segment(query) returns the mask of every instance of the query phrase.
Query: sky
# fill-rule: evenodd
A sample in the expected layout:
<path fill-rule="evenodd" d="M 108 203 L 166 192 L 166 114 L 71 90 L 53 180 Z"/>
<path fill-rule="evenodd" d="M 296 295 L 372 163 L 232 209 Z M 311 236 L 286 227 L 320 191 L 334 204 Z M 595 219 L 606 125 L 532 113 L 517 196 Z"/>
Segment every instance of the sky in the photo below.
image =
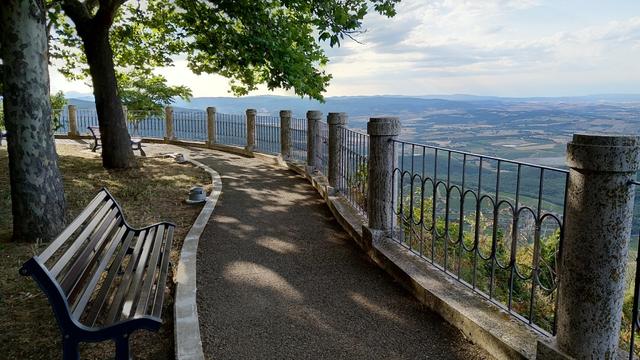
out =
<path fill-rule="evenodd" d="M 324 96 L 466 94 L 521 97 L 532 96 L 567 96 L 612 93 L 640 93 L 640 0 L 403 0 L 397 8 L 398 15 L 391 19 L 375 14 L 368 15 L 364 22 L 365 32 L 357 36 L 359 43 L 346 40 L 340 48 L 325 48 L 330 60 L 326 70 L 334 77 Z M 230 96 L 227 79 L 214 75 L 196 76 L 187 69 L 185 61 L 177 58 L 174 67 L 157 69 L 172 84 L 190 86 L 195 97 L 212 96 Z M 82 82 L 69 82 L 51 68 L 51 87 L 56 90 L 90 93 L 90 89 Z M 270 94 L 293 95 L 284 91 L 269 92 L 262 87 L 250 95 Z"/>

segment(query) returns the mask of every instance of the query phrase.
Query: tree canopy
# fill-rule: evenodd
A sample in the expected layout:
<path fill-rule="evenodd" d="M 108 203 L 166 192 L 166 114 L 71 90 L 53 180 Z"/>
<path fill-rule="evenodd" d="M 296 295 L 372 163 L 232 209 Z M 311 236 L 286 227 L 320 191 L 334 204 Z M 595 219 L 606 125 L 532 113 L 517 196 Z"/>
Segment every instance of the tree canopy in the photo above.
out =
<path fill-rule="evenodd" d="M 153 111 L 164 105 L 171 103 L 174 98 L 191 98 L 191 90 L 185 86 L 169 86 L 165 77 L 154 73 L 156 67 L 172 66 L 173 60 L 169 57 L 185 51 L 185 44 L 178 29 L 165 21 L 173 16 L 171 12 L 173 8 L 163 1 L 150 1 L 145 4 L 135 1 L 130 3 L 126 3 L 113 14 L 115 18 L 110 30 L 110 42 L 114 55 L 114 62 L 118 85 L 118 92 L 123 103 L 131 109 Z M 50 37 L 50 57 L 58 66 L 58 71 L 70 80 L 92 80 L 82 40 L 78 36 L 75 25 L 66 17 L 62 7 L 64 1 L 49 0 L 48 25 Z M 85 1 L 85 8 L 89 13 L 97 11 L 98 2 L 94 1 L 92 5 Z"/>
<path fill-rule="evenodd" d="M 153 106 L 169 102 L 176 97 L 188 97 L 192 94 L 187 86 L 169 86 L 163 76 L 153 72 L 153 68 L 172 66 L 176 56 L 186 56 L 189 67 L 196 74 L 206 73 L 223 75 L 231 80 L 231 91 L 236 95 L 243 95 L 263 84 L 269 89 L 291 89 L 298 95 L 321 100 L 331 78 L 325 69 L 328 59 L 320 44 L 326 41 L 332 47 L 361 30 L 363 17 L 371 10 L 390 17 L 395 15 L 395 4 L 400 0 L 326 0 L 322 1 L 300 0 L 271 1 L 225 0 L 216 1 L 196 0 L 178 0 L 170 2 L 159 0 L 137 1 L 115 0 L 49 0 L 49 25 L 51 36 L 50 52 L 54 61 L 61 61 L 60 72 L 70 79 L 88 79 L 90 75 L 82 42 L 77 33 L 75 24 L 68 20 L 63 9 L 77 8 L 89 16 L 96 16 L 105 11 L 112 11 L 113 23 L 110 30 L 110 41 L 113 51 L 119 91 L 124 104 L 136 109 L 149 109 Z"/>

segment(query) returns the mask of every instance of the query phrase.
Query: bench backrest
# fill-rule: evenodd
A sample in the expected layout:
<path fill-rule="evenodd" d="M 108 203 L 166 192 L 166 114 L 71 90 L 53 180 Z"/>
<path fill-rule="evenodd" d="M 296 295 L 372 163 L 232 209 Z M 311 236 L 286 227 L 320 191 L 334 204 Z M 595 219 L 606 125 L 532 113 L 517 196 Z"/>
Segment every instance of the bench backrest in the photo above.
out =
<path fill-rule="evenodd" d="M 67 311 L 71 318 L 91 327 L 97 324 L 106 325 L 125 319 L 140 316 L 160 317 L 169 257 L 160 254 L 168 254 L 171 246 L 169 240 L 173 234 L 173 225 L 165 223 L 135 230 L 126 223 L 121 208 L 107 190 L 103 189 L 65 230 L 38 256 L 32 258 L 48 276 L 55 287 L 59 297 L 66 303 Z M 164 274 L 158 274 L 158 269 L 163 269 Z"/>

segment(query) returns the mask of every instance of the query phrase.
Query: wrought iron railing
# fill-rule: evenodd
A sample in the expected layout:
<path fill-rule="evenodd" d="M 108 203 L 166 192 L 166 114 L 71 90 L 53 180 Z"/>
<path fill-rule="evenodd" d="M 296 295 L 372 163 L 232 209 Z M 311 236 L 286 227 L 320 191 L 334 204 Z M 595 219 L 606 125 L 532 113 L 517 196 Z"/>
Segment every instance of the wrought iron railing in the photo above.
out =
<path fill-rule="evenodd" d="M 76 119 L 77 127 L 79 134 L 86 135 L 90 134 L 88 127 L 95 127 L 99 126 L 98 118 L 96 109 L 77 109 L 76 115 Z"/>
<path fill-rule="evenodd" d="M 340 169 L 337 186 L 339 190 L 354 208 L 364 215 L 366 215 L 367 207 L 368 176 L 368 170 L 367 165 L 368 157 L 369 137 L 367 134 L 349 129 L 345 127 L 340 127 L 339 130 L 342 141 L 340 145 Z"/>
<path fill-rule="evenodd" d="M 280 147 L 280 118 L 271 116 L 256 116 L 256 151 L 272 154 L 279 154 L 281 150 Z"/>
<path fill-rule="evenodd" d="M 52 120 L 53 124 L 57 126 L 57 129 L 55 129 L 54 134 L 64 135 L 68 134 L 69 130 L 68 114 L 66 109 L 52 109 L 52 115 L 53 119 Z"/>
<path fill-rule="evenodd" d="M 394 233 L 397 241 L 408 249 L 538 331 L 545 334 L 555 334 L 555 312 L 557 297 L 557 283 L 556 272 L 563 235 L 563 218 L 568 171 L 425 145 L 396 141 L 394 147 L 397 160 L 394 177 L 397 194 L 394 205 L 397 222 Z"/>
<path fill-rule="evenodd" d="M 247 134 L 246 119 L 245 115 L 229 114 L 216 113 L 216 142 L 225 145 L 240 146 L 244 147 L 247 143 Z"/>
<path fill-rule="evenodd" d="M 174 124 L 173 129 L 175 138 L 180 140 L 201 141 L 207 141 L 207 116 L 205 111 L 180 111 L 178 112 L 174 112 L 173 117 Z"/>
<path fill-rule="evenodd" d="M 294 161 L 302 163 L 307 163 L 307 119 L 292 118 L 290 127 L 291 155 Z"/>
<path fill-rule="evenodd" d="M 326 122 L 318 121 L 319 130 L 317 136 L 318 136 L 317 143 L 319 144 L 319 148 L 317 153 L 318 161 L 320 168 L 318 169 L 324 176 L 328 176 L 329 147 L 328 142 L 328 138 L 329 134 L 328 125 Z"/>
<path fill-rule="evenodd" d="M 135 110 L 129 110 L 125 112 L 127 120 L 127 126 L 129 130 L 129 134 L 133 137 L 139 137 L 161 139 L 165 137 L 165 118 L 163 113 L 159 111 Z"/>

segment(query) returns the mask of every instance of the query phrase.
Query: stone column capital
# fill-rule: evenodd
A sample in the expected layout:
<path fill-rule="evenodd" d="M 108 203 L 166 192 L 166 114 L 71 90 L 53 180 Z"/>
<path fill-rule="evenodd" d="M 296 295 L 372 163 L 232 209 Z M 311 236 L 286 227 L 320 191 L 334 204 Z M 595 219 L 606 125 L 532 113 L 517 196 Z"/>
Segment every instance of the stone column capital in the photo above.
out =
<path fill-rule="evenodd" d="M 572 141 L 567 146 L 567 164 L 571 169 L 604 172 L 635 172 L 640 170 L 640 137 L 636 136 L 620 135 L 600 135 L 574 134 Z"/>
<path fill-rule="evenodd" d="M 340 125 L 342 126 L 347 124 L 348 119 L 348 115 L 344 112 L 329 112 L 327 118 L 327 124 L 330 125 Z"/>
<path fill-rule="evenodd" d="M 309 121 L 310 120 L 318 121 L 322 119 L 322 113 L 321 111 L 311 110 L 306 113 L 306 116 Z"/>
<path fill-rule="evenodd" d="M 282 110 L 279 112 L 279 116 L 282 118 L 288 118 L 292 117 L 292 112 L 289 110 Z"/>
<path fill-rule="evenodd" d="M 400 133 L 401 125 L 400 121 L 398 117 L 377 117 L 370 119 L 367 125 L 367 133 L 371 136 L 398 136 Z"/>

